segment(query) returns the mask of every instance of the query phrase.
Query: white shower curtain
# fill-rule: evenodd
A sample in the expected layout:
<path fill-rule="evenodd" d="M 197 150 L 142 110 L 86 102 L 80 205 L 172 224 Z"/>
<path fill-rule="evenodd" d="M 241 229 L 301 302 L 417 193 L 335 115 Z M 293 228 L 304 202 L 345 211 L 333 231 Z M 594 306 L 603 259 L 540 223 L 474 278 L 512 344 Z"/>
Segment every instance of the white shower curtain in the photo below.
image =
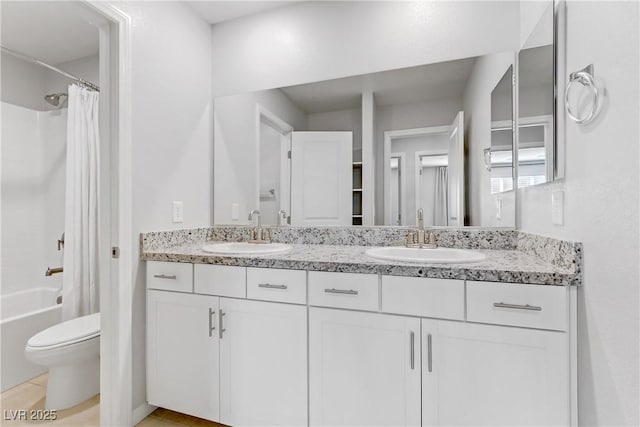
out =
<path fill-rule="evenodd" d="M 435 189 L 434 212 L 434 226 L 448 226 L 448 167 L 443 166 L 436 169 Z"/>
<path fill-rule="evenodd" d="M 63 277 L 63 320 L 98 312 L 99 310 L 99 178 L 100 174 L 99 123 L 98 115 L 99 93 L 82 88 L 76 85 L 69 85 L 67 132 L 66 177 L 64 272 Z"/>

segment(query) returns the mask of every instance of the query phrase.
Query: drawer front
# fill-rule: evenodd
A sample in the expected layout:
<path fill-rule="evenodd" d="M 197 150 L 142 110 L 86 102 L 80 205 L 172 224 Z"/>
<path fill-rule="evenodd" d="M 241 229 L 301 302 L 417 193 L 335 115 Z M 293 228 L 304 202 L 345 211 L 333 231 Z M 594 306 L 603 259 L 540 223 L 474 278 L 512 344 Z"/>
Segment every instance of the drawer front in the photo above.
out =
<path fill-rule="evenodd" d="M 464 308 L 465 300 L 463 280 L 458 280 L 389 276 L 382 276 L 381 306 L 383 312 L 445 319 L 464 320 Z"/>
<path fill-rule="evenodd" d="M 147 262 L 147 288 L 152 289 L 193 293 L 193 264 L 187 263 L 149 261 L 148 261 Z"/>
<path fill-rule="evenodd" d="M 200 264 L 194 264 L 194 293 L 240 298 L 246 298 L 246 267 L 225 266 Z"/>
<path fill-rule="evenodd" d="M 467 281 L 467 321 L 478 322 L 564 331 L 566 327 L 567 311 L 567 290 L 560 286 L 550 286 L 494 283 Z"/>
<path fill-rule="evenodd" d="M 251 299 L 300 304 L 306 304 L 306 271 L 262 268 L 247 268 L 247 298 Z"/>
<path fill-rule="evenodd" d="M 309 272 L 309 305 L 361 310 L 374 311 L 378 311 L 379 306 L 378 275 L 349 273 Z"/>

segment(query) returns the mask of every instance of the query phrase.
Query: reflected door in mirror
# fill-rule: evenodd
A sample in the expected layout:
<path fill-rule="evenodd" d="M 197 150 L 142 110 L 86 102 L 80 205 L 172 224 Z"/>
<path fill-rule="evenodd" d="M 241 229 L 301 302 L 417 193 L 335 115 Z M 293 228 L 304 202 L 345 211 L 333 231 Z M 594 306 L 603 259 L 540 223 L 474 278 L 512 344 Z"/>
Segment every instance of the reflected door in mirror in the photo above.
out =
<path fill-rule="evenodd" d="M 353 175 L 352 154 L 353 136 L 352 132 L 293 132 L 292 139 L 291 207 L 291 224 L 300 226 L 319 225 L 334 225 L 347 226 L 352 224 L 352 191 Z"/>

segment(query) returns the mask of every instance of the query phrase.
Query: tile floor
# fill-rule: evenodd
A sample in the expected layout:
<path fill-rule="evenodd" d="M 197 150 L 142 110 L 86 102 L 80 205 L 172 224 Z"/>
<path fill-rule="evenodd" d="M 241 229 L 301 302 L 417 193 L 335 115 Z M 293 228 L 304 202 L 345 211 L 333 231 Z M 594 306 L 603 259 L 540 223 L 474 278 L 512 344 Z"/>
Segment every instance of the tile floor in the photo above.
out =
<path fill-rule="evenodd" d="M 43 410 L 46 392 L 47 373 L 15 387 L 2 393 L 0 397 L 0 407 L 1 411 L 0 426 L 30 426 L 35 424 L 44 425 L 71 427 L 81 426 L 86 427 L 99 427 L 99 396 L 90 399 L 72 408 L 57 412 L 57 419 L 53 421 L 21 420 L 12 420 L 10 411 L 21 410 L 27 411 L 27 416 L 30 410 Z M 160 408 L 136 425 L 143 427 L 186 427 L 224 427 L 223 425 Z"/>

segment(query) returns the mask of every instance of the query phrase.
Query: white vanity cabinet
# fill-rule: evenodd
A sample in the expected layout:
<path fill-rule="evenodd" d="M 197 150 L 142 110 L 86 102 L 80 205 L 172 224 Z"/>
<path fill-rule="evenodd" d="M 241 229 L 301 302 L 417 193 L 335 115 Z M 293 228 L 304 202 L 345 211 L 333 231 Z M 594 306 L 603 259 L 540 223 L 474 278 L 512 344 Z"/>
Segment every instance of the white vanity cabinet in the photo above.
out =
<path fill-rule="evenodd" d="M 382 314 L 310 307 L 309 312 L 309 376 L 310 426 L 356 425 L 365 426 L 387 425 L 400 426 L 420 426 L 420 320 L 416 318 Z"/>
<path fill-rule="evenodd" d="M 251 425 L 284 425 L 299 426 L 307 424 L 307 306 L 151 289 L 159 281 L 165 287 L 164 280 L 174 283 L 175 272 L 194 265 L 151 262 L 148 266 L 149 277 L 147 295 L 147 398 L 150 404 L 234 426 Z M 213 289 L 225 294 L 244 294 L 246 288 L 244 267 L 200 266 L 193 277 L 195 289 L 201 292 Z M 305 288 L 306 275 L 303 271 L 302 278 L 284 274 L 291 289 Z M 285 293 L 267 296 L 273 299 L 289 297 L 285 290 L 273 289 Z M 159 279 L 152 276 L 159 271 L 170 279 Z M 280 282 L 282 278 L 271 275 L 271 282 Z M 178 288 L 191 292 L 191 285 Z M 183 278 L 187 274 L 183 271 L 181 281 L 192 280 Z"/>
<path fill-rule="evenodd" d="M 476 425 L 493 426 L 500 425 L 569 425 L 569 376 L 566 333 L 559 332 L 470 323 L 422 319 L 422 426 Z"/>
<path fill-rule="evenodd" d="M 149 403 L 229 425 L 398 426 L 493 425 L 577 425 L 576 382 L 576 288 L 346 273 L 148 262 L 147 377 Z"/>
<path fill-rule="evenodd" d="M 203 418 L 215 420 L 219 419 L 219 342 L 216 328 L 219 297 L 154 290 L 147 290 L 147 400 L 151 404 Z"/>
<path fill-rule="evenodd" d="M 305 306 L 268 302 L 221 298 L 220 305 L 223 315 L 223 330 L 220 342 L 220 422 L 227 425 L 238 426 L 281 425 L 302 426 L 307 424 L 307 311 Z"/>

